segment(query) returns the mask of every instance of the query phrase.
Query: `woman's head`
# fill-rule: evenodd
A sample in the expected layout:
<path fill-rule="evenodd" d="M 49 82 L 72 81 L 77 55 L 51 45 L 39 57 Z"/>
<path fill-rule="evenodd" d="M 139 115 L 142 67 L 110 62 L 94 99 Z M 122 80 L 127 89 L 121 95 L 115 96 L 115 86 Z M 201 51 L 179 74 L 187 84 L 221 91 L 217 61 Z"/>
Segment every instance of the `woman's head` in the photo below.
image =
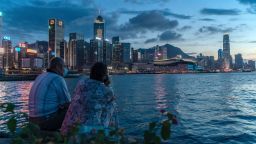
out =
<path fill-rule="evenodd" d="M 98 80 L 99 81 L 104 82 L 104 81 L 106 78 L 108 74 L 107 67 L 104 63 L 99 62 L 95 63 L 91 68 L 90 73 L 90 79 Z"/>

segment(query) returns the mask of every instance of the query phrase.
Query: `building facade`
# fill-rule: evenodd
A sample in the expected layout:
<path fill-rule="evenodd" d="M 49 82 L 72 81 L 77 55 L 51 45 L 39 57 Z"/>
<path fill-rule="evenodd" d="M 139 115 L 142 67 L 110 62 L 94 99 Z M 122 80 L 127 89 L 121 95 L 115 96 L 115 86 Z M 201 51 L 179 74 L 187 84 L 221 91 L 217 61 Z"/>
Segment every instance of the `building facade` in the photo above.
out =
<path fill-rule="evenodd" d="M 235 57 L 235 62 L 234 69 L 242 69 L 244 65 L 243 58 L 242 59 L 242 54 L 236 54 Z"/>
<path fill-rule="evenodd" d="M 13 63 L 14 65 L 13 59 L 14 61 L 13 54 L 12 43 L 10 37 L 6 36 L 4 36 L 2 42 L 2 46 L 4 49 L 4 56 L 3 60 L 4 68 L 6 69 L 10 69 L 14 67 Z"/>
<path fill-rule="evenodd" d="M 112 46 L 109 41 L 105 40 L 103 42 L 103 63 L 107 65 L 111 65 L 112 59 Z"/>
<path fill-rule="evenodd" d="M 93 39 L 91 40 L 90 41 L 90 46 L 88 50 L 87 61 L 87 65 L 90 65 L 88 66 L 92 65 L 97 62 L 103 62 L 103 40 L 101 39 Z"/>
<path fill-rule="evenodd" d="M 82 34 L 74 33 L 70 33 L 69 36 L 69 42 L 67 56 L 68 54 L 66 61 L 67 59 L 67 63 L 69 67 L 69 68 L 74 69 L 82 69 L 85 63 L 85 53 L 84 38 Z"/>
<path fill-rule="evenodd" d="M 3 29 L 3 14 L 0 10 L 0 39 L 4 38 L 3 37 L 2 33 Z M 2 46 L 1 42 L 0 41 L 0 46 Z"/>
<path fill-rule="evenodd" d="M 105 23 L 103 17 L 99 15 L 95 20 L 94 23 L 94 39 L 99 38 L 103 40 L 105 39 Z"/>
<path fill-rule="evenodd" d="M 230 43 L 229 34 L 224 34 L 223 37 L 223 68 L 226 69 L 230 69 L 232 65 L 232 59 L 230 53 Z"/>
<path fill-rule="evenodd" d="M 53 57 L 60 57 L 61 55 L 61 47 L 64 40 L 64 24 L 62 20 L 56 19 L 49 19 L 48 23 L 49 25 L 49 31 L 48 29 L 49 35 L 48 56 L 48 62 Z"/>
<path fill-rule="evenodd" d="M 121 43 L 121 44 L 123 51 L 123 55 L 122 53 L 123 57 L 123 63 L 128 64 L 132 63 L 131 62 L 131 44 L 129 43 Z"/>

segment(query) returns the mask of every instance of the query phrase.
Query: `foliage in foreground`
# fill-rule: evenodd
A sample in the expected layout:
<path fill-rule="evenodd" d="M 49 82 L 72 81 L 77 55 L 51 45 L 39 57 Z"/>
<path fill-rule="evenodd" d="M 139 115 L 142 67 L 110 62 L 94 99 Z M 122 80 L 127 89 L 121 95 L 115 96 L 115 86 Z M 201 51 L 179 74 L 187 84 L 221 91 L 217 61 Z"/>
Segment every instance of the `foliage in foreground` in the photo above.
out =
<path fill-rule="evenodd" d="M 6 124 L 10 134 L 12 140 L 11 143 L 16 144 L 30 143 L 35 144 L 41 144 L 45 143 L 54 144 L 74 144 L 78 143 L 85 144 L 137 144 L 141 143 L 148 144 L 160 144 L 161 142 L 169 140 L 171 136 L 171 128 L 172 124 L 178 124 L 175 116 L 168 112 L 161 110 L 161 114 L 166 117 L 158 122 L 150 122 L 147 130 L 145 130 L 143 135 L 141 138 L 133 139 L 124 135 L 124 129 L 111 129 L 107 135 L 104 130 L 99 130 L 94 133 L 90 135 L 80 134 L 79 131 L 80 126 L 79 124 L 74 127 L 71 132 L 67 137 L 63 137 L 59 132 L 48 132 L 40 131 L 40 129 L 37 125 L 27 122 L 20 128 L 18 128 L 17 123 L 17 118 L 24 118 L 28 121 L 28 115 L 24 113 L 15 113 L 14 109 L 15 105 L 11 103 L 4 103 L 0 105 L 1 112 L 8 113 L 12 116 L 7 120 Z"/>

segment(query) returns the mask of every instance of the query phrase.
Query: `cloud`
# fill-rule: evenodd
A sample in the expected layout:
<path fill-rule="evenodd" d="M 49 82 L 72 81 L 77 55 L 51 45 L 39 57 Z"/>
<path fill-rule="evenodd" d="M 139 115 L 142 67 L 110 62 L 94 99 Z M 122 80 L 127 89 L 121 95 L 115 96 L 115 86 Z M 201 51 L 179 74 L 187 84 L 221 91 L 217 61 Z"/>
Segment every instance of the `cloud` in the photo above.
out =
<path fill-rule="evenodd" d="M 223 33 L 231 32 L 235 30 L 234 28 L 224 28 L 220 26 L 216 27 L 217 26 L 205 26 L 201 27 L 198 31 L 200 33 L 206 33 L 210 34 Z"/>
<path fill-rule="evenodd" d="M 238 0 L 239 2 L 243 4 L 256 5 L 256 1 L 254 0 Z"/>
<path fill-rule="evenodd" d="M 128 10 L 122 9 L 118 11 L 123 14 L 133 14 L 131 15 L 139 14 L 147 12 L 156 12 L 162 14 L 164 16 L 169 16 L 179 19 L 191 19 L 192 17 L 192 16 L 181 14 L 174 13 L 169 10 L 170 9 L 158 10 L 142 11 L 132 10 Z"/>
<path fill-rule="evenodd" d="M 134 4 L 146 4 L 159 3 L 165 3 L 171 1 L 169 0 L 123 0 L 126 2 Z"/>
<path fill-rule="evenodd" d="M 192 27 L 190 26 L 184 26 L 178 29 L 180 31 L 184 31 L 192 29 Z"/>
<path fill-rule="evenodd" d="M 166 31 L 164 32 L 158 36 L 160 41 L 167 41 L 180 40 L 182 36 L 182 35 L 172 31 Z"/>
<path fill-rule="evenodd" d="M 240 15 L 241 11 L 237 9 L 217 9 L 205 8 L 201 10 L 200 13 L 206 15 Z"/>
<path fill-rule="evenodd" d="M 145 44 L 157 42 L 158 40 L 158 38 L 150 38 L 152 39 L 148 39 L 144 42 Z"/>
<path fill-rule="evenodd" d="M 251 41 L 248 43 L 256 43 L 256 41 Z"/>
<path fill-rule="evenodd" d="M 182 40 L 182 35 L 173 31 L 169 30 L 167 31 L 165 31 L 163 32 L 155 38 L 152 38 L 148 39 L 144 42 L 145 44 L 152 43 L 159 41 L 165 41 L 163 42 L 169 41 L 173 41 Z"/>
<path fill-rule="evenodd" d="M 128 23 L 121 25 L 120 31 L 125 32 L 145 33 L 148 31 L 158 31 L 169 30 L 174 28 L 178 26 L 178 21 L 176 20 L 171 20 L 167 18 L 160 13 L 155 11 L 150 11 L 148 12 L 144 12 L 139 14 L 134 17 L 130 18 Z"/>
<path fill-rule="evenodd" d="M 17 39 L 22 40 L 28 40 L 41 39 L 48 40 L 48 19 L 53 18 L 58 18 L 64 20 L 65 32 L 66 36 L 70 32 L 79 31 L 83 34 L 89 34 L 92 32 L 87 31 L 89 26 L 92 27 L 92 23 L 85 25 L 79 25 L 78 19 L 83 19 L 84 21 L 80 21 L 81 24 L 85 21 L 90 21 L 93 22 L 94 17 L 98 10 L 92 6 L 88 5 L 80 5 L 87 0 L 68 1 L 50 0 L 25 0 L 21 2 L 2 0 L 0 8 L 4 7 L 3 11 L 4 15 L 3 17 L 4 21 L 4 34 L 9 35 Z"/>
<path fill-rule="evenodd" d="M 247 9 L 247 12 L 251 14 L 256 14 L 256 0 L 237 0 L 242 4 L 248 5 L 251 7 Z"/>
<path fill-rule="evenodd" d="M 216 21 L 215 19 L 207 18 L 198 19 L 201 21 L 205 21 L 209 22 Z"/>

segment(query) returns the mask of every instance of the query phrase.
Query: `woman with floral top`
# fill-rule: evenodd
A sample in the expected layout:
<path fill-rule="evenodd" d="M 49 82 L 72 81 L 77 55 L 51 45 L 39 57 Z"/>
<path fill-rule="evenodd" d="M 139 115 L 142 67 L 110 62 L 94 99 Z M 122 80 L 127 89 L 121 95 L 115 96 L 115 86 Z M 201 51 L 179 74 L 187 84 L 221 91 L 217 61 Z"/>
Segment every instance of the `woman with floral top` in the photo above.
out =
<path fill-rule="evenodd" d="M 75 126 L 80 125 L 80 132 L 85 133 L 91 133 L 96 131 L 100 129 L 104 129 L 105 130 L 111 127 L 117 127 L 117 115 L 115 99 L 113 92 L 108 85 L 110 82 L 108 78 L 108 74 L 106 65 L 102 63 L 95 63 L 92 67 L 90 73 L 90 78 L 82 78 L 78 83 L 75 89 L 75 91 L 71 101 L 71 103 L 67 112 L 61 128 L 61 132 L 63 135 L 67 135 L 71 132 L 72 128 L 77 127 Z"/>

